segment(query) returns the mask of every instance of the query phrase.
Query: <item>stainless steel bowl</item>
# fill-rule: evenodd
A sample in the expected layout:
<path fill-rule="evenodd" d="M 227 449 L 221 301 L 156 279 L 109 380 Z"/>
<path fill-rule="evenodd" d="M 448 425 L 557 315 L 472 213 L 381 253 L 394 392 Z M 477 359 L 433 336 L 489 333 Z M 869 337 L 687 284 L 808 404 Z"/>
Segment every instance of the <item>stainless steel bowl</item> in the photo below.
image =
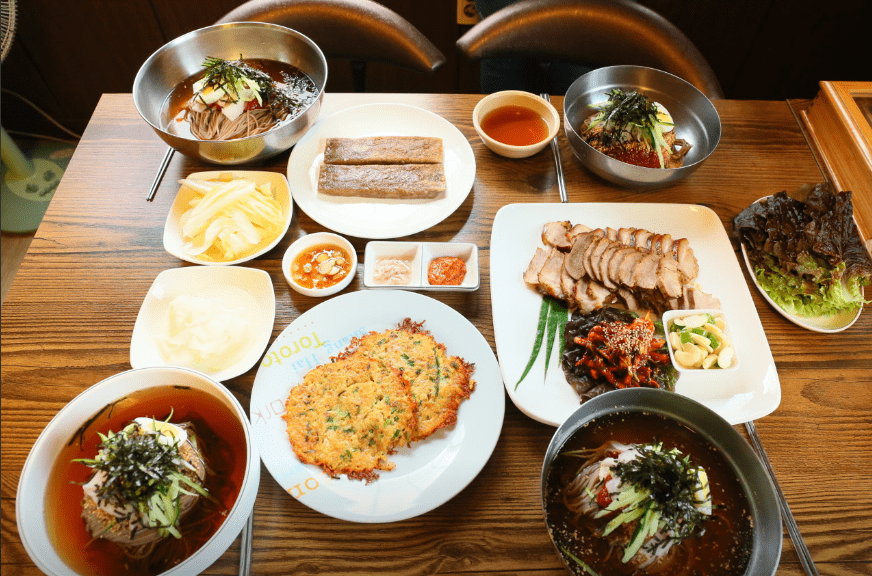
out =
<path fill-rule="evenodd" d="M 698 168 L 717 146 L 721 135 L 721 122 L 714 105 L 702 92 L 681 78 L 660 70 L 645 67 L 624 65 L 596 69 L 578 78 L 567 91 L 564 102 L 564 130 L 574 153 L 584 166 L 608 181 L 628 187 L 653 187 L 671 184 L 687 176 Z M 595 111 L 590 105 L 607 100 L 606 92 L 614 88 L 637 90 L 665 106 L 672 116 L 677 129 L 676 136 L 687 140 L 692 146 L 680 168 L 666 169 L 640 167 L 617 160 L 599 152 L 582 139 L 578 131 L 585 119 Z"/>
<path fill-rule="evenodd" d="M 294 145 L 315 122 L 320 111 L 327 74 L 326 58 L 317 45 L 301 33 L 279 25 L 256 22 L 238 22 L 211 26 L 190 32 L 166 44 L 147 59 L 138 72 L 133 85 L 134 102 L 140 115 L 166 143 L 178 151 L 190 157 L 221 165 L 234 165 L 260 161 L 285 151 Z M 190 76 L 202 70 L 202 64 L 208 56 L 232 60 L 239 58 L 240 54 L 245 58 L 262 58 L 284 62 L 299 68 L 311 78 L 318 90 L 318 97 L 306 110 L 294 119 L 260 135 L 235 140 L 207 141 L 181 137 L 164 130 L 166 119 L 161 118 L 162 108 L 173 89 Z"/>
<path fill-rule="evenodd" d="M 676 393 L 650 388 L 628 388 L 605 393 L 582 404 L 556 431 L 546 452 L 542 469 L 541 483 L 543 515 L 545 511 L 546 480 L 552 463 L 567 441 L 581 428 L 596 419 L 612 413 L 645 413 L 659 415 L 676 422 L 693 431 L 719 451 L 730 464 L 744 490 L 749 505 L 753 528 L 751 557 L 744 574 L 748 576 L 774 576 L 778 566 L 782 547 L 782 526 L 779 505 L 775 490 L 760 461 L 749 445 L 735 429 L 715 412 L 700 403 Z M 557 551 L 550 525 L 549 531 Z"/>

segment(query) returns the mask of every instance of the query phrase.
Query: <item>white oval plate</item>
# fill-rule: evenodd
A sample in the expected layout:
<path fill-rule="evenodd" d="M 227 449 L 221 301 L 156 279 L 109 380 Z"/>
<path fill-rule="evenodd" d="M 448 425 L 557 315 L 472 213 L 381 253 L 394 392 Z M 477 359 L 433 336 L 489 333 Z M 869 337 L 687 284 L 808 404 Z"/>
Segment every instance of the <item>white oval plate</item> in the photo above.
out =
<path fill-rule="evenodd" d="M 526 378 L 515 388 L 530 356 L 537 325 L 542 296 L 524 282 L 523 275 L 537 247 L 542 245 L 541 235 L 543 224 L 567 220 L 597 228 L 635 227 L 688 239 L 699 263 L 698 282 L 702 289 L 721 300 L 721 309 L 728 318 L 736 349 L 741 364 L 738 370 L 721 375 L 713 382 L 704 371 L 682 374 L 676 385 L 676 391 L 705 405 L 734 425 L 763 417 L 777 408 L 781 398 L 780 383 L 772 354 L 749 289 L 724 227 L 716 214 L 704 206 L 683 204 L 624 203 L 578 203 L 574 204 L 515 204 L 502 207 L 494 219 L 491 242 L 491 293 L 496 347 L 508 394 L 519 409 L 534 419 L 557 427 L 579 407 L 579 397 L 567 383 L 555 351 L 545 375 L 545 354 L 541 352 Z"/>
<path fill-rule="evenodd" d="M 753 266 L 748 257 L 744 242 L 741 245 L 744 262 L 749 274 L 758 290 L 765 300 L 779 313 L 785 318 L 796 325 L 809 330 L 824 333 L 837 333 L 845 330 L 854 324 L 858 319 L 862 311 L 862 306 L 857 308 L 856 312 L 846 311 L 830 316 L 817 316 L 813 317 L 801 316 L 787 311 L 780 307 L 768 294 L 758 281 Z"/>
<path fill-rule="evenodd" d="M 287 181 L 283 174 L 265 171 L 249 171 L 224 170 L 193 173 L 188 177 L 208 180 L 217 178 L 228 173 L 238 177 L 245 177 L 260 185 L 270 182 L 275 198 L 283 208 L 284 220 L 281 230 L 274 237 L 264 239 L 256 250 L 250 254 L 234 260 L 218 262 L 203 259 L 187 254 L 184 250 L 185 243 L 179 222 L 182 214 L 190 208 L 189 202 L 197 193 L 184 186 L 180 186 L 166 220 L 163 239 L 165 251 L 180 259 L 192 263 L 213 266 L 223 266 L 239 264 L 258 257 L 275 247 L 284 236 L 289 228 L 293 213 L 293 202 Z"/>
<path fill-rule="evenodd" d="M 293 148 L 289 159 L 287 177 L 295 202 L 307 215 L 320 224 L 337 232 L 361 238 L 376 239 L 398 238 L 425 230 L 442 221 L 451 214 L 465 201 L 473 186 L 476 169 L 474 153 L 466 137 L 452 124 L 440 116 L 423 109 L 407 105 L 386 103 L 361 105 L 338 112 L 316 123 Z M 372 199 L 331 196 L 317 193 L 318 176 L 327 137 L 354 137 L 401 135 L 441 137 L 443 141 L 446 193 L 434 199 L 424 200 Z"/>
<path fill-rule="evenodd" d="M 204 297 L 219 297 L 230 306 L 244 308 L 246 317 L 251 321 L 250 347 L 236 362 L 219 371 L 205 373 L 218 381 L 225 381 L 245 373 L 257 363 L 269 342 L 275 319 L 275 296 L 271 279 L 267 272 L 251 268 L 231 266 L 215 267 L 188 267 L 164 270 L 155 279 L 143 301 L 133 329 L 130 350 L 130 363 L 133 368 L 168 365 L 161 355 L 154 338 L 158 334 L 168 333 L 169 328 L 169 305 L 174 298 L 181 295 L 192 295 Z"/>
<path fill-rule="evenodd" d="M 771 298 L 763 287 L 758 283 L 754 268 L 749 260 L 744 242 L 740 242 L 744 262 L 749 274 L 758 290 L 765 300 L 780 314 L 791 322 L 806 329 L 822 333 L 835 333 L 845 330 L 856 322 L 862 311 L 862 306 L 858 308 L 856 312 L 845 311 L 835 315 L 829 316 L 806 317 L 791 313 L 783 309 Z M 753 203 L 759 203 L 771 196 L 763 196 Z"/>
<path fill-rule="evenodd" d="M 265 466 L 283 489 L 308 507 L 334 518 L 363 523 L 384 523 L 412 518 L 442 505 L 461 491 L 475 478 L 489 459 L 501 432 L 505 406 L 505 397 L 498 363 L 487 341 L 469 321 L 451 307 L 421 294 L 400 290 L 386 291 L 358 291 L 334 297 L 309 310 L 291 323 L 273 342 L 260 365 L 252 389 L 250 411 L 252 430 Z M 460 404 L 456 423 L 407 448 L 401 448 L 389 458 L 397 465 L 390 471 L 379 471 L 380 477 L 369 484 L 344 477 L 332 479 L 316 466 L 301 463 L 292 450 L 282 416 L 290 390 L 312 369 L 324 363 L 347 347 L 351 339 L 372 331 L 393 328 L 405 318 L 423 322 L 435 339 L 445 345 L 447 354 L 459 356 L 476 365 L 473 377 L 476 384 L 471 396 Z"/>

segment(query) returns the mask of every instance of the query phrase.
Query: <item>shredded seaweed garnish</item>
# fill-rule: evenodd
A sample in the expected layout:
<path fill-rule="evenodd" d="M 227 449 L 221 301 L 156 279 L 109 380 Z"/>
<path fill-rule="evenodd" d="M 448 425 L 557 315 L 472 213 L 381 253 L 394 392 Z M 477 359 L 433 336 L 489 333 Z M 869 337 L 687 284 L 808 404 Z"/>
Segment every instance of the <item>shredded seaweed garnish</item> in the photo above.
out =
<path fill-rule="evenodd" d="M 597 131 L 595 138 L 602 146 L 608 147 L 625 144 L 632 141 L 643 141 L 653 150 L 661 152 L 657 154 L 661 168 L 665 167 L 662 151 L 671 152 L 662 134 L 672 128 L 674 124 L 661 121 L 658 117 L 658 108 L 648 97 L 636 91 L 626 91 L 616 88 L 606 92 L 609 101 L 599 107 L 599 111 L 590 121 L 585 131 L 602 126 L 602 131 Z"/>
<path fill-rule="evenodd" d="M 140 513 L 146 526 L 158 529 L 162 536 L 171 535 L 179 539 L 181 535 L 177 528 L 179 517 L 179 500 L 182 495 L 199 495 L 211 499 L 211 495 L 201 486 L 185 475 L 186 470 L 196 469 L 181 456 L 178 442 L 160 442 L 161 434 L 144 431 L 136 422 L 118 432 L 98 433 L 101 441 L 94 459 L 74 459 L 73 462 L 81 463 L 105 475 L 105 479 L 95 490 L 98 501 L 123 510 L 135 510 Z"/>
<path fill-rule="evenodd" d="M 307 90 L 299 90 L 302 86 L 289 76 L 285 75 L 284 79 L 285 87 L 279 84 L 267 73 L 245 63 L 240 53 L 240 58 L 234 61 L 230 61 L 214 57 L 207 57 L 202 65 L 205 70 L 206 85 L 215 88 L 221 87 L 228 95 L 238 95 L 240 89 L 251 82 L 256 84 L 259 97 L 265 107 L 269 108 L 275 117 L 279 119 L 283 118 L 308 102 L 307 98 L 312 98 L 312 93 Z M 292 87 L 299 88 L 294 91 Z"/>
<path fill-rule="evenodd" d="M 684 456 L 676 449 L 665 451 L 659 443 L 635 446 L 641 456 L 627 462 L 617 462 L 611 470 L 624 482 L 643 489 L 649 493 L 653 504 L 667 528 L 673 530 L 676 538 L 681 539 L 690 537 L 698 533 L 701 525 L 708 516 L 697 508 L 698 503 L 696 493 L 699 488 L 699 468 L 692 465 L 689 456 Z"/>

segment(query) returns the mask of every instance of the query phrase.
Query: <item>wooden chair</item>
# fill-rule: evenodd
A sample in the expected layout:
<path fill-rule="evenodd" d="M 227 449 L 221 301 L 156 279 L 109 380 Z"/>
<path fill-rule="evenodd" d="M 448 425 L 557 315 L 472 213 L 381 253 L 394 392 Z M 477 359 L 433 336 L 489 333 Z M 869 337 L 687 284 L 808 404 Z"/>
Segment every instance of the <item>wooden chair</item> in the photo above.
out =
<path fill-rule="evenodd" d="M 327 58 L 351 60 L 354 90 L 362 93 L 366 86 L 366 66 L 368 62 L 381 62 L 424 73 L 432 73 L 445 63 L 445 56 L 420 31 L 400 15 L 382 5 L 370 0 L 249 0 L 223 16 L 217 23 L 255 21 L 279 24 L 295 30 L 307 36 L 317 44 Z"/>
<path fill-rule="evenodd" d="M 543 61 L 556 60 L 596 67 L 631 64 L 661 69 L 684 79 L 712 99 L 720 99 L 724 97 L 719 81 L 703 55 L 679 29 L 657 13 L 631 0 L 522 0 L 497 11 L 482 20 L 457 40 L 456 47 L 465 58 L 472 60 L 515 56 L 538 59 Z"/>

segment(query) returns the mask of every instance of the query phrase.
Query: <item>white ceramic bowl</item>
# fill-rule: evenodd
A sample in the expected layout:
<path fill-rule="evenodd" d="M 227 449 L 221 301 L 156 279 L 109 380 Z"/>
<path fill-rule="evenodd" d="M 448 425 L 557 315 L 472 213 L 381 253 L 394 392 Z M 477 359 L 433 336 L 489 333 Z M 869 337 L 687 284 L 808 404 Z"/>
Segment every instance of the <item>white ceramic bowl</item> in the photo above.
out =
<path fill-rule="evenodd" d="M 181 216 L 190 208 L 190 201 L 200 194 L 186 186 L 180 186 L 166 220 L 163 240 L 165 251 L 185 261 L 198 264 L 223 266 L 237 264 L 257 258 L 275 247 L 286 234 L 293 216 L 293 202 L 287 179 L 283 174 L 266 171 L 253 171 L 223 170 L 193 173 L 187 178 L 205 180 L 218 180 L 229 174 L 235 177 L 249 179 L 259 186 L 269 183 L 275 199 L 281 205 L 284 219 L 279 232 L 272 236 L 266 237 L 249 253 L 242 257 L 231 260 L 217 262 L 204 259 L 200 256 L 187 254 L 184 249 L 186 243 L 180 223 Z"/>
<path fill-rule="evenodd" d="M 49 533 L 46 511 L 46 499 L 50 473 L 63 449 L 81 432 L 85 434 L 95 430 L 105 432 L 107 408 L 127 410 L 121 400 L 136 393 L 146 393 L 150 389 L 172 385 L 189 388 L 213 396 L 238 420 L 244 434 L 245 470 L 236 500 L 229 509 L 223 523 L 205 544 L 184 560 L 160 576 L 198 574 L 207 568 L 230 547 L 241 531 L 253 509 L 260 481 L 260 455 L 251 435 L 250 423 L 243 408 L 232 394 L 219 383 L 199 372 L 180 367 L 154 367 L 129 370 L 112 376 L 92 386 L 74 398 L 54 417 L 39 436 L 29 454 L 20 477 L 16 499 L 16 514 L 18 531 L 25 550 L 40 570 L 52 576 L 86 576 L 65 563 L 52 543 Z M 179 392 L 172 391 L 167 403 L 181 403 L 188 392 L 182 387 Z M 129 398 L 125 402 L 138 402 Z"/>
<path fill-rule="evenodd" d="M 740 358 L 735 352 L 735 340 L 731 334 L 729 320 L 721 310 L 715 309 L 692 309 L 688 310 L 671 310 L 664 313 L 663 318 L 663 324 L 667 337 L 667 345 L 673 365 L 680 373 L 705 373 L 707 378 L 716 378 L 720 375 L 730 372 L 738 371 Z M 727 368 L 713 367 L 715 368 L 704 369 L 700 367 L 688 367 L 681 364 L 675 359 L 675 355 L 676 349 L 669 336 L 670 327 L 676 319 L 697 315 L 699 314 L 709 314 L 715 318 L 722 317 L 725 323 L 725 329 L 723 330 L 732 346 L 734 351 L 731 363 Z"/>
<path fill-rule="evenodd" d="M 358 262 L 356 252 L 352 244 L 345 238 L 336 234 L 327 232 L 318 232 L 305 235 L 292 243 L 285 253 L 282 263 L 282 270 L 286 280 L 292 289 L 303 295 L 315 297 L 326 297 L 337 293 L 347 287 L 355 276 Z M 293 279 L 290 268 L 295 257 L 305 250 L 319 244 L 333 244 L 343 248 L 351 257 L 351 268 L 348 274 L 336 284 L 326 288 L 308 288 L 300 285 Z"/>
<path fill-rule="evenodd" d="M 511 158 L 526 158 L 539 152 L 557 136 L 560 128 L 560 120 L 558 112 L 554 106 L 539 96 L 528 92 L 515 90 L 508 90 L 491 94 L 481 99 L 473 110 L 473 124 L 483 143 L 491 150 L 500 155 Z M 519 106 L 530 109 L 539 114 L 548 126 L 548 134 L 545 139 L 537 143 L 524 146 L 517 146 L 503 143 L 492 138 L 484 132 L 481 126 L 482 119 L 489 113 L 502 106 Z"/>

